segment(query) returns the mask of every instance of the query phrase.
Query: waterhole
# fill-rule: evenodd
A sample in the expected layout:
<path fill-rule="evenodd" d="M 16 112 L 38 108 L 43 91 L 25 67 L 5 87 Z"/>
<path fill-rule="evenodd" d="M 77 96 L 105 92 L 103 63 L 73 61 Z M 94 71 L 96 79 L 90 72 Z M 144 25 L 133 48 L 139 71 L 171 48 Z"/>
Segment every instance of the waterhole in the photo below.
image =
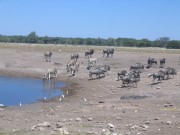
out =
<path fill-rule="evenodd" d="M 0 104 L 6 106 L 13 106 L 29 104 L 37 102 L 42 99 L 45 100 L 50 99 L 55 97 L 60 96 L 63 94 L 62 87 L 65 87 L 65 83 L 61 82 L 59 82 L 56 80 L 48 80 L 36 79 L 24 78 L 14 77 L 0 76 Z"/>

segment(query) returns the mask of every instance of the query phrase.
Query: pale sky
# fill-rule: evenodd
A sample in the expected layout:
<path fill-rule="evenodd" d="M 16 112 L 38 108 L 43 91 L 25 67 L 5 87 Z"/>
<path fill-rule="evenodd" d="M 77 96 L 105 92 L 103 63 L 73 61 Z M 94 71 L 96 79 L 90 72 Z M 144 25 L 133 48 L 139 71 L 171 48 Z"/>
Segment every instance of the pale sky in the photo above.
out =
<path fill-rule="evenodd" d="M 150 40 L 155 40 L 161 37 L 168 37 L 172 40 L 180 40 L 180 0 L 0 0 L 0 34 L 5 35 L 27 35 L 34 30 L 38 36 L 62 37 L 66 37 L 97 38 L 99 37 L 104 38 L 110 38 L 108 37 L 117 38 L 119 37 L 124 38 L 130 38 L 141 39 L 146 38 Z"/>

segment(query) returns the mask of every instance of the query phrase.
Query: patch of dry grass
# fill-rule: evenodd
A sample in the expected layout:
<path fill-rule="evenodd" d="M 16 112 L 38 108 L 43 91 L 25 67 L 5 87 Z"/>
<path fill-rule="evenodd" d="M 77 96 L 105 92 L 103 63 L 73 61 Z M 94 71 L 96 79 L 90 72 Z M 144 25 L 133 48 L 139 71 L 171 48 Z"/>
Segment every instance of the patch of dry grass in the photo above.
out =
<path fill-rule="evenodd" d="M 92 48 L 95 49 L 96 52 L 102 52 L 103 49 L 109 48 L 109 46 L 96 46 L 78 45 L 75 46 L 71 45 L 63 45 L 57 44 L 59 45 L 47 44 L 34 44 L 16 43 L 0 43 L 0 49 L 10 48 L 15 49 L 20 49 L 36 51 L 52 51 L 57 52 L 55 51 L 72 52 L 83 52 Z M 127 47 L 117 47 L 113 46 L 112 48 L 116 49 L 115 50 L 115 51 L 124 52 L 132 52 L 149 53 L 165 53 L 180 54 L 180 49 L 173 49 L 157 48 L 153 47 L 147 48 Z"/>

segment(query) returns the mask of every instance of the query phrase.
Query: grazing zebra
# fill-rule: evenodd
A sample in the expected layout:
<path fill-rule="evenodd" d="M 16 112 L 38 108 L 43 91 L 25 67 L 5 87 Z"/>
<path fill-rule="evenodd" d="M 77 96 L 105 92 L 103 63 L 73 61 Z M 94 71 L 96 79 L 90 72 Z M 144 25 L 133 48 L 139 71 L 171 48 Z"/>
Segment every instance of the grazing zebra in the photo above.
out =
<path fill-rule="evenodd" d="M 54 67 L 49 69 L 44 73 L 44 79 L 46 79 L 57 78 L 57 69 L 58 68 Z M 50 76 L 53 75 L 52 77 Z"/>
<path fill-rule="evenodd" d="M 44 55 L 44 61 L 48 62 L 52 61 L 50 60 L 51 58 L 52 54 L 51 50 L 50 52 L 45 52 Z"/>

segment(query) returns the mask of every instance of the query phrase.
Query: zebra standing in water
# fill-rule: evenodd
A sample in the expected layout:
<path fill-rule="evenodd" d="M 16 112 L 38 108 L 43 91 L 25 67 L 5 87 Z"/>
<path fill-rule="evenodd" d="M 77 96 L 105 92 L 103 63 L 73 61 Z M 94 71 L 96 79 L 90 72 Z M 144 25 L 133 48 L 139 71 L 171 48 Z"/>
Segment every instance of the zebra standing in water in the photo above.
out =
<path fill-rule="evenodd" d="M 52 54 L 51 50 L 50 52 L 45 52 L 44 55 L 44 61 L 48 62 L 52 61 L 50 60 L 51 58 Z"/>

